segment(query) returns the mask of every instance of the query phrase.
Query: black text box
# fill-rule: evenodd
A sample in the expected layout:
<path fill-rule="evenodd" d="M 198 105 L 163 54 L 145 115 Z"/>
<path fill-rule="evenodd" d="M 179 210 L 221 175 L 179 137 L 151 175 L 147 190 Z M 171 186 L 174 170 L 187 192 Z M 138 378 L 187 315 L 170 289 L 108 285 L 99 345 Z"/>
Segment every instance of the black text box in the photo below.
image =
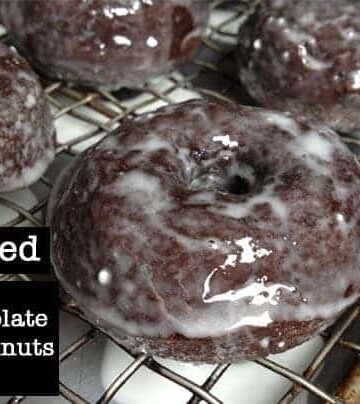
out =
<path fill-rule="evenodd" d="M 56 282 L 0 282 L 0 373 L 1 377 L 0 390 L 0 395 L 54 396 L 59 394 L 59 321 L 58 286 Z M 21 314 L 21 319 L 28 319 L 29 326 L 20 327 L 20 317 L 13 314 Z M 45 316 L 47 321 L 45 326 Z M 13 322 L 15 317 L 17 321 Z"/>
<path fill-rule="evenodd" d="M 50 232 L 49 228 L 25 227 L 11 227 L 7 228 L 0 228 L 0 274 L 44 274 L 50 272 Z"/>

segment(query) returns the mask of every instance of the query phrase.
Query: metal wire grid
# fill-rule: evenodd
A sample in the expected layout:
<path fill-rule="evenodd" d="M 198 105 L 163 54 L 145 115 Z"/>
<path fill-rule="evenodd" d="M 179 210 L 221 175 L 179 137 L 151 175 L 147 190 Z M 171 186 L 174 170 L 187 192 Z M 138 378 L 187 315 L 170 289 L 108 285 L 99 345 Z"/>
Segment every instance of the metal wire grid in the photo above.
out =
<path fill-rule="evenodd" d="M 213 57 L 204 59 L 200 55 L 185 69 L 187 73 L 180 76 L 172 74 L 167 77 L 170 84 L 165 90 L 160 91 L 147 82 L 141 89 L 141 95 L 147 95 L 146 99 L 142 98 L 130 107 L 124 102 L 124 94 L 120 92 L 112 94 L 104 91 L 86 92 L 75 88 L 71 88 L 60 82 L 52 82 L 44 81 L 46 96 L 55 110 L 54 117 L 55 122 L 65 115 L 72 116 L 96 128 L 69 141 L 57 144 L 56 156 L 74 156 L 77 152 L 74 147 L 84 142 L 103 135 L 112 130 L 117 123 L 128 116 L 136 116 L 141 108 L 150 106 L 159 101 L 168 104 L 173 102 L 171 96 L 177 89 L 190 90 L 198 94 L 227 101 L 234 102 L 233 94 L 241 93 L 236 76 L 229 73 L 228 66 L 233 64 L 233 52 L 230 46 L 224 46 L 223 40 L 230 42 L 236 39 L 234 32 L 227 29 L 234 23 L 240 20 L 257 1 L 242 1 L 238 0 L 233 8 L 233 13 L 217 26 L 209 26 L 207 38 L 203 40 L 203 47 Z M 121 388 L 142 366 L 146 366 L 163 377 L 169 379 L 194 394 L 187 404 L 195 404 L 201 401 L 212 404 L 222 404 L 211 392 L 212 388 L 226 373 L 231 364 L 217 366 L 203 385 L 199 385 L 163 366 L 147 354 L 133 355 L 125 348 L 121 346 L 102 330 L 96 328 L 90 323 L 91 329 L 62 351 L 59 359 L 60 365 L 92 341 L 98 334 L 103 334 L 133 357 L 133 361 L 125 370 L 119 371 L 118 375 L 99 398 L 97 404 L 109 403 Z M 336 324 L 332 333 L 326 337 L 326 343 L 303 374 L 297 374 L 292 370 L 266 358 L 253 359 L 255 363 L 277 373 L 292 382 L 292 386 L 277 404 L 289 404 L 304 389 L 316 396 L 324 402 L 335 404 L 342 403 L 337 398 L 314 383 L 314 379 L 318 371 L 333 351 L 342 347 L 354 352 L 354 357 L 360 354 L 360 344 L 347 338 L 347 332 L 360 318 L 360 303 L 358 303 Z M 16 217 L 4 225 L 9 226 L 21 225 L 25 220 L 36 226 L 43 226 L 42 213 L 46 207 L 53 182 L 44 175 L 37 185 L 46 190 L 46 195 L 30 209 L 26 209 L 18 204 L 10 201 L 5 197 L 0 197 L 0 205 L 11 209 L 16 213 Z M 84 404 L 89 402 L 60 381 L 60 395 L 69 402 L 77 404 Z M 61 310 L 87 322 L 82 313 L 71 300 L 61 305 Z M 343 136 L 343 140 L 350 146 L 354 146 L 360 160 L 360 141 L 358 136 Z M 222 82 L 220 90 L 202 84 L 204 76 L 212 76 L 211 82 Z M 1 275 L 0 280 L 5 281 L 20 280 L 31 280 L 26 276 Z M 13 397 L 7 402 L 13 404 L 23 402 L 27 397 Z M 211 3 L 215 9 L 227 0 L 216 0 Z M 85 108 L 97 114 L 95 118 L 86 113 Z M 7 36 L 3 35 L 1 39 L 7 42 Z"/>

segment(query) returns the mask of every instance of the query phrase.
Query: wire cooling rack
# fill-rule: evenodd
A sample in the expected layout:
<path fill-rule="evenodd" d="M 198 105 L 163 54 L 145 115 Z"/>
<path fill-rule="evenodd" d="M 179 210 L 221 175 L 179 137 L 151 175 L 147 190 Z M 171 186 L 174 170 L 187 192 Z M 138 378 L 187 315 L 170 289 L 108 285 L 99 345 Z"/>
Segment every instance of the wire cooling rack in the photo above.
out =
<path fill-rule="evenodd" d="M 246 103 L 248 99 L 236 78 L 234 53 L 233 49 L 236 42 L 236 29 L 246 14 L 258 2 L 250 1 L 241 1 L 231 2 L 231 13 L 226 6 L 226 11 L 220 11 L 226 0 L 210 1 L 214 11 L 221 13 L 215 25 L 211 20 L 203 45 L 196 58 L 179 72 L 172 73 L 156 81 L 150 81 L 135 91 L 124 90 L 114 93 L 102 91 L 87 91 L 68 86 L 60 82 L 50 82 L 44 79 L 45 92 L 53 110 L 55 124 L 58 128 L 58 134 L 56 154 L 58 159 L 69 159 L 113 129 L 125 117 L 138 115 L 139 113 L 178 101 L 180 93 L 182 98 L 188 99 L 202 96 L 219 99 L 223 101 Z M 303 374 L 298 374 L 276 362 L 266 358 L 253 359 L 253 362 L 274 372 L 292 382 L 292 386 L 280 400 L 279 404 L 291 403 L 301 391 L 307 390 L 316 402 L 324 402 L 334 404 L 344 402 L 334 396 L 335 388 L 343 376 L 340 368 L 336 370 L 337 379 L 328 388 L 317 375 L 322 366 L 326 369 L 332 356 L 343 350 L 352 352 L 354 360 L 360 353 L 359 340 L 350 339 L 348 330 L 360 327 L 360 304 L 357 304 L 342 317 L 325 337 L 325 344 Z M 214 404 L 220 404 L 221 400 L 213 395 L 211 390 L 221 378 L 225 378 L 230 365 L 217 365 L 204 384 L 199 385 L 176 373 L 146 354 L 132 355 L 132 363 L 124 370 L 119 370 L 118 375 L 97 400 L 99 404 L 109 403 L 125 384 L 142 367 L 147 367 L 162 377 L 170 380 L 192 393 L 192 397 L 188 404 L 203 402 Z M 43 226 L 43 216 L 54 179 L 44 176 L 34 187 L 44 196 L 29 208 L 10 200 L 6 196 L 0 197 L 0 205 L 14 211 L 14 217 L 4 225 L 9 226 L 21 225 L 25 222 L 37 226 Z M 60 367 L 88 345 L 100 334 L 111 339 L 105 332 L 90 325 L 90 329 L 63 350 L 60 356 Z M 85 132 L 64 140 L 61 135 L 61 120 L 65 115 L 85 124 L 89 129 Z M 90 402 L 66 384 L 60 381 L 60 393 L 66 402 L 81 404 Z M 71 300 L 67 299 L 61 306 L 61 310 L 84 321 L 82 313 Z M 360 138 L 356 135 L 342 135 L 343 141 L 360 157 Z M 5 281 L 18 280 L 19 276 L 3 275 L 0 280 Z M 19 403 L 27 399 L 23 397 L 14 397 L 9 399 L 8 403 Z M 5 32 L 0 39 L 9 42 Z M 20 279 L 29 280 L 24 274 Z M 125 348 L 118 346 L 131 355 Z"/>

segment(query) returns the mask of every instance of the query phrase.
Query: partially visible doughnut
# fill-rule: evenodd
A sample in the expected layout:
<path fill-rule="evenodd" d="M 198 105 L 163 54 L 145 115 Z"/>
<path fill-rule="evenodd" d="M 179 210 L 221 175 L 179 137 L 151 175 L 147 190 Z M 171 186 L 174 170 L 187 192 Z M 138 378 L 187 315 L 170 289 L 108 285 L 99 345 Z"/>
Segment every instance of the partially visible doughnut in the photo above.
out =
<path fill-rule="evenodd" d="M 0 43 L 0 192 L 10 191 L 30 185 L 38 180 L 52 161 L 54 157 L 55 135 L 50 113 L 42 87 L 36 75 L 25 60 L 9 48 Z"/>
<path fill-rule="evenodd" d="M 45 2 L 41 0 L 24 1 L 20 0 L 7 1 L 1 0 L 0 5 L 0 18 L 18 47 L 27 55 L 29 61 L 40 69 L 48 76 L 89 86 L 101 86 L 113 89 L 125 86 L 131 86 L 141 83 L 151 76 L 167 72 L 189 60 L 194 54 L 198 47 L 209 16 L 209 8 L 207 0 L 94 0 L 90 1 L 66 0 L 54 0 Z"/>
<path fill-rule="evenodd" d="M 307 114 L 339 130 L 350 131 L 360 128 L 360 4 L 353 0 L 338 0 L 334 1 L 320 0 L 296 0 L 292 1 L 278 0 L 265 0 L 254 15 L 240 28 L 238 49 L 240 77 L 247 90 L 259 105 L 274 109 L 292 112 L 299 115 Z"/>
<path fill-rule="evenodd" d="M 244 358 L 284 351 L 319 333 L 360 296 L 360 166 L 332 130 L 316 122 L 270 111 L 237 106 L 231 107 L 198 100 L 168 107 L 126 123 L 98 144 L 78 156 L 59 182 L 52 197 L 50 220 L 52 228 L 52 258 L 58 278 L 91 320 L 103 327 L 134 350 L 143 350 L 152 354 L 188 361 L 233 362 Z"/>

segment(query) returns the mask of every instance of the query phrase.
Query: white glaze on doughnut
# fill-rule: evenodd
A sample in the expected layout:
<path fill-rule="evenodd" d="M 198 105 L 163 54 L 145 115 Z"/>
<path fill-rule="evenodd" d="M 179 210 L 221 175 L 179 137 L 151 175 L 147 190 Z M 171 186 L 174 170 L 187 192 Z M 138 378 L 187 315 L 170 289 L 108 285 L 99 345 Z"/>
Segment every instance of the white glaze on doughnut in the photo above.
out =
<path fill-rule="evenodd" d="M 287 132 L 292 135 L 297 136 L 299 132 L 299 127 L 296 121 L 293 119 L 284 114 L 276 112 L 270 111 L 265 111 L 259 110 L 259 112 L 269 123 L 274 125 L 278 127 L 278 128 Z"/>
<path fill-rule="evenodd" d="M 258 105 L 283 111 L 289 111 L 297 115 L 308 115 L 344 131 L 353 130 L 360 127 L 360 118 L 358 113 L 360 106 L 360 81 L 359 77 L 360 49 L 358 38 L 360 37 L 360 9 L 354 0 L 331 1 L 323 0 L 295 0 L 291 2 L 284 2 L 276 0 L 264 0 L 256 13 L 240 28 L 238 49 L 240 78 L 249 93 Z"/>
<path fill-rule="evenodd" d="M 87 2 L 74 0 L 54 0 L 45 3 L 41 0 L 32 0 L 32 7 L 28 8 L 24 1 L 0 2 L 0 16 L 12 39 L 34 65 L 41 69 L 45 74 L 57 79 L 73 81 L 83 84 L 114 89 L 125 86 L 135 86 L 156 75 L 169 72 L 192 57 L 198 47 L 208 19 L 209 11 L 207 2 L 203 0 L 132 0 L 100 0 Z"/>
<path fill-rule="evenodd" d="M 51 122 L 50 115 L 40 83 L 36 75 L 31 70 L 27 62 L 13 51 L 0 43 L 0 145 L 1 149 L 0 158 L 0 192 L 12 190 L 28 186 L 40 178 L 54 157 L 54 129 Z"/>
<path fill-rule="evenodd" d="M 266 327 L 277 321 L 309 321 L 334 318 L 359 296 L 360 211 L 355 207 L 360 204 L 360 167 L 331 129 L 309 121 L 243 107 L 232 110 L 201 101 L 194 101 L 178 106 L 173 106 L 134 121 L 129 132 L 129 123 L 78 158 L 68 178 L 57 191 L 58 204 L 52 218 L 54 231 L 59 235 L 53 242 L 53 254 L 58 276 L 83 306 L 98 318 L 130 335 L 163 336 L 178 334 L 191 338 L 214 337 L 241 330 L 251 333 L 251 327 Z M 84 254 L 74 256 L 71 247 L 66 256 L 59 253 L 66 243 L 57 229 L 67 230 L 70 225 L 83 245 Z M 233 176 L 240 176 L 250 188 L 237 194 L 226 189 Z M 102 288 L 98 288 L 99 274 L 106 267 L 112 282 L 100 281 Z M 97 294 L 98 304 L 92 304 L 87 291 Z M 90 278 L 83 285 L 84 271 Z M 100 216 L 102 221 L 91 222 Z M 81 289 L 74 286 L 81 281 Z M 95 232 L 89 233 L 88 226 Z"/>

